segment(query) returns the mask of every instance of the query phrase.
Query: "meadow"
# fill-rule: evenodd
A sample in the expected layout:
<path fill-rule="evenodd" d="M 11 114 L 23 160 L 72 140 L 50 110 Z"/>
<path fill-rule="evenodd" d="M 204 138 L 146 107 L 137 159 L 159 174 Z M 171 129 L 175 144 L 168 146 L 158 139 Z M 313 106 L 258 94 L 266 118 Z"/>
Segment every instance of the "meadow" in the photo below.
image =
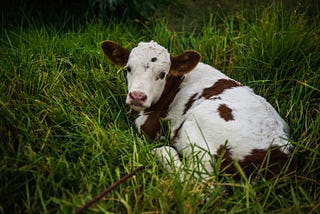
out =
<path fill-rule="evenodd" d="M 283 8 L 279 3 L 250 11 L 240 11 L 230 16 L 213 13 L 204 19 L 202 25 L 192 29 L 177 31 L 171 29 L 166 19 L 159 19 L 150 24 L 111 20 L 107 21 L 91 20 L 70 25 L 47 25 L 27 17 L 23 18 L 20 25 L 1 29 L 0 56 L 0 213 L 72 213 L 110 185 L 139 166 L 145 166 L 145 170 L 139 172 L 87 209 L 86 213 L 320 213 L 320 29 L 320 12 L 313 17 Z M 222 70 L 226 74 L 248 86 L 268 100 L 288 123 L 291 129 L 290 140 L 295 147 L 290 159 L 297 167 L 296 172 L 289 175 L 282 173 L 270 181 L 263 178 L 253 184 L 248 177 L 238 181 L 232 180 L 228 175 L 217 172 L 212 185 L 216 186 L 203 201 L 204 183 L 180 183 L 175 175 L 170 175 L 158 164 L 150 152 L 153 148 L 170 143 L 167 139 L 152 142 L 137 133 L 133 123 L 134 115 L 124 103 L 126 94 L 126 73 L 106 60 L 100 49 L 100 42 L 106 39 L 113 40 L 130 49 L 141 41 L 155 40 L 166 48 L 174 55 L 191 48 L 202 54 L 202 61 Z"/>

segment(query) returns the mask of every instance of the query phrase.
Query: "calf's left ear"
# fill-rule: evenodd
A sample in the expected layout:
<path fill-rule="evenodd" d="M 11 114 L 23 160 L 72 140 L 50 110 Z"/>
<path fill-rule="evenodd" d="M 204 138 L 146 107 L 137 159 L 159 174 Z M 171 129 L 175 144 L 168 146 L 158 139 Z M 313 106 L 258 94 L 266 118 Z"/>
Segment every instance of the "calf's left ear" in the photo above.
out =
<path fill-rule="evenodd" d="M 125 48 L 124 48 L 112 41 L 106 40 L 101 43 L 101 47 L 106 57 L 112 61 L 115 64 L 122 67 L 126 65 L 129 57 L 130 51 Z"/>
<path fill-rule="evenodd" d="M 170 74 L 176 76 L 180 76 L 185 74 L 194 69 L 199 62 L 201 58 L 201 55 L 198 53 L 194 51 L 185 51 L 180 55 L 173 57 L 171 57 L 171 61 Z"/>

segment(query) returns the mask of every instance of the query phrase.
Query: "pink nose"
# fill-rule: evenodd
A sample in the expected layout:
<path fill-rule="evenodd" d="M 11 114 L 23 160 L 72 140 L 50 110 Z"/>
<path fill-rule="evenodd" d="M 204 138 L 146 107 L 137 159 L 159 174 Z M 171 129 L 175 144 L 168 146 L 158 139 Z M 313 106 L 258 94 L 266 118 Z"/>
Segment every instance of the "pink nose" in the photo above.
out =
<path fill-rule="evenodd" d="M 143 104 L 147 99 L 147 95 L 145 93 L 138 91 L 134 91 L 129 93 L 129 99 L 130 99 L 129 101 L 131 105 L 140 106 L 144 105 Z"/>

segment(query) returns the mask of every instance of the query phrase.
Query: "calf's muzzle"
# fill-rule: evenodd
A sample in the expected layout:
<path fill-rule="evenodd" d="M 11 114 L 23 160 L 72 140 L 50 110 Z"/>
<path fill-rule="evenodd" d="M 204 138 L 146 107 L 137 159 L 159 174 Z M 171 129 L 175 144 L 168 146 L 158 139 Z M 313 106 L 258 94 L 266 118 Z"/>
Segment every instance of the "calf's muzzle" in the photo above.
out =
<path fill-rule="evenodd" d="M 129 105 L 143 107 L 143 106 L 147 99 L 147 95 L 144 93 L 140 91 L 131 91 L 133 92 L 129 92 L 128 97 L 128 103 Z"/>

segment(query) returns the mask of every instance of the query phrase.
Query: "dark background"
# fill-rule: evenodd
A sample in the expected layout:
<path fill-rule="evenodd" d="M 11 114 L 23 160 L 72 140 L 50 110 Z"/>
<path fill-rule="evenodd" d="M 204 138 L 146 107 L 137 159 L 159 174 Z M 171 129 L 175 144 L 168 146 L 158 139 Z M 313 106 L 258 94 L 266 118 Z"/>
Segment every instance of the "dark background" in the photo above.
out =
<path fill-rule="evenodd" d="M 72 21 L 82 22 L 88 20 L 98 19 L 102 20 L 113 19 L 141 21 L 151 21 L 157 18 L 165 17 L 169 17 L 169 21 L 176 23 L 184 19 L 186 23 L 197 24 L 197 20 L 203 20 L 203 16 L 207 14 L 219 12 L 225 15 L 239 11 L 239 8 L 245 8 L 248 10 L 259 7 L 263 8 L 265 4 L 270 4 L 271 1 L 251 0 L 217 0 L 213 1 L 207 0 L 178 0 L 174 1 L 166 0 L 151 0 L 147 1 L 141 0 L 131 0 L 129 1 L 123 0 L 33 0 L 0 0 L 1 16 L 1 21 L 2 29 L 7 27 L 16 25 L 20 26 L 22 21 L 25 18 L 44 23 L 51 24 L 59 24 Z M 294 0 L 283 0 L 283 7 L 291 10 L 297 13 L 303 13 L 314 18 L 319 19 L 316 15 L 319 8 L 320 0 L 308 0 L 304 1 Z"/>

